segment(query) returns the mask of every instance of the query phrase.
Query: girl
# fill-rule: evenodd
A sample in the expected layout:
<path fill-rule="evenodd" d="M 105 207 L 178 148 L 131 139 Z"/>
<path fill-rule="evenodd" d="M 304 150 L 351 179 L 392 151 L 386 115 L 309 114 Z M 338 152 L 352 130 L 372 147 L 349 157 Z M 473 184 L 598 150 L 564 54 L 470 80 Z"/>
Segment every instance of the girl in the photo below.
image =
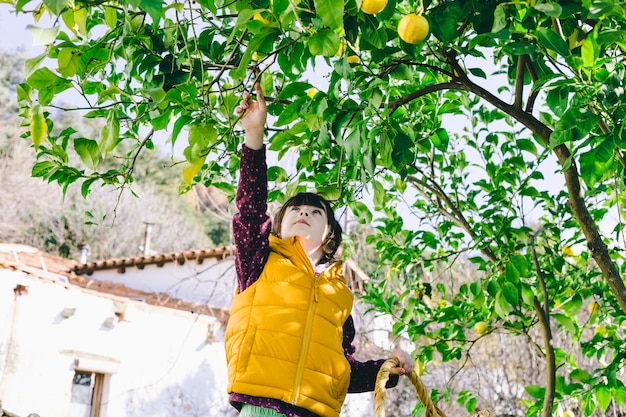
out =
<path fill-rule="evenodd" d="M 239 183 L 236 198 L 238 211 L 233 220 L 233 230 L 236 246 L 236 268 L 239 289 L 233 300 L 225 340 L 228 369 L 228 390 L 231 404 L 241 411 L 242 417 L 338 417 L 347 392 L 373 391 L 377 373 L 384 360 L 361 362 L 354 359 L 352 343 L 355 333 L 351 312 L 353 297 L 342 276 L 342 265 L 333 258 L 341 242 L 342 230 L 328 201 L 313 193 L 301 193 L 290 199 L 282 206 L 272 223 L 267 214 L 267 170 L 263 140 L 267 114 L 266 105 L 260 86 L 256 84 L 256 102 L 246 92 L 236 112 L 240 115 L 245 137 L 241 158 Z M 390 387 L 397 385 L 398 376 L 412 371 L 415 363 L 405 351 L 395 351 L 391 355 L 399 360 L 400 366 L 391 370 Z"/>

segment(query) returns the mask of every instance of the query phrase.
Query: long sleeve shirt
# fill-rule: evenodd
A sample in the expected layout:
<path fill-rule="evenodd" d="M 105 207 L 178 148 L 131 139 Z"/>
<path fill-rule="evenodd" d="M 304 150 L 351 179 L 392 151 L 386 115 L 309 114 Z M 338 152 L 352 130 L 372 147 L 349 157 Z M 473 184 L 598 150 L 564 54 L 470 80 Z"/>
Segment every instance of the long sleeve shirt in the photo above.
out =
<path fill-rule="evenodd" d="M 260 276 L 269 255 L 269 236 L 272 225 L 271 220 L 267 213 L 267 203 L 268 189 L 266 155 L 265 148 L 253 150 L 244 145 L 242 149 L 239 182 L 236 197 L 238 212 L 234 217 L 232 222 L 236 251 L 235 263 L 237 278 L 238 291 L 242 292 L 255 282 Z M 384 359 L 361 362 L 352 357 L 356 350 L 352 343 L 355 336 L 354 320 L 350 316 L 343 325 L 343 343 L 344 353 L 351 367 L 351 376 L 348 392 L 352 393 L 373 391 L 378 371 L 383 364 Z M 253 397 L 232 392 L 228 400 L 239 410 L 244 403 L 272 409 L 288 417 L 315 417 L 316 415 L 309 411 L 275 399 Z M 386 387 L 396 386 L 399 376 L 391 375 Z"/>

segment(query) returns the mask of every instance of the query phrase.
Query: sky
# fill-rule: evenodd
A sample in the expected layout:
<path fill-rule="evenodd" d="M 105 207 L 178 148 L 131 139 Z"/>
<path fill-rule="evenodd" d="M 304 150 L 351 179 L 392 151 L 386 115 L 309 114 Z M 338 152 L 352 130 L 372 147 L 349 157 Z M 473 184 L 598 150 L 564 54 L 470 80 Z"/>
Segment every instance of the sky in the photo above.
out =
<path fill-rule="evenodd" d="M 30 15 L 21 14 L 17 16 L 10 12 L 12 6 L 2 3 L 0 6 L 0 49 L 8 50 L 22 48 L 27 49 L 32 49 L 35 55 L 42 48 L 33 46 L 33 39 L 30 33 L 25 27 L 32 23 Z"/>

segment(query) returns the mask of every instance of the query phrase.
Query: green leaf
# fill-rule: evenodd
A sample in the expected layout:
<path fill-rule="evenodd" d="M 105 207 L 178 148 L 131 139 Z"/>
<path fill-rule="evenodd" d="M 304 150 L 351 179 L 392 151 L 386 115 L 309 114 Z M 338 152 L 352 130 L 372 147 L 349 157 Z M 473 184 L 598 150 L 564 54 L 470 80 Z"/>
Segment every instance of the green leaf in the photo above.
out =
<path fill-rule="evenodd" d="M 82 54 L 78 48 L 74 48 L 68 47 L 60 50 L 57 60 L 59 73 L 64 77 L 71 77 L 77 74 L 81 61 L 81 56 Z"/>
<path fill-rule="evenodd" d="M 99 156 L 99 150 L 98 143 L 94 140 L 83 138 L 78 138 L 74 140 L 74 148 L 77 153 L 80 157 L 83 162 L 92 170 L 96 170 L 98 164 Z"/>
<path fill-rule="evenodd" d="M 42 142 L 47 137 L 48 131 L 48 127 L 45 116 L 44 117 L 43 107 L 38 104 L 33 105 L 29 110 L 30 116 L 30 131 L 31 139 L 35 149 L 38 149 Z"/>
<path fill-rule="evenodd" d="M 277 29 L 269 26 L 264 26 L 263 30 L 251 39 L 242 57 L 237 70 L 231 71 L 231 75 L 236 79 L 243 79 L 244 75 L 245 75 L 252 58 L 253 53 L 258 50 L 264 43 L 268 38 L 271 39 L 277 35 Z"/>
<path fill-rule="evenodd" d="M 344 32 L 343 22 L 344 10 L 344 0 L 314 0 L 315 8 L 319 17 L 321 16 L 323 23 L 342 36 Z"/>
<path fill-rule="evenodd" d="M 548 2 L 544 3 L 541 3 L 534 6 L 535 9 L 540 11 L 549 16 L 555 18 L 561 17 L 562 12 L 562 8 L 559 4 L 552 2 Z"/>
<path fill-rule="evenodd" d="M 573 380 L 579 381 L 584 383 L 590 381 L 591 377 L 589 373 L 581 369 L 574 369 L 570 374 L 570 378 Z"/>
<path fill-rule="evenodd" d="M 470 285 L 470 292 L 472 296 L 471 301 L 475 308 L 481 308 L 484 304 L 485 298 L 482 286 L 479 282 L 472 282 Z"/>
<path fill-rule="evenodd" d="M 51 101 L 54 95 L 67 89 L 72 86 L 71 82 L 60 77 L 55 74 L 50 70 L 45 67 L 36 70 L 31 76 L 26 79 L 26 83 L 34 89 L 38 91 L 40 104 L 44 105 L 48 105 Z"/>
<path fill-rule="evenodd" d="M 47 29 L 43 29 L 32 25 L 27 25 L 26 29 L 30 31 L 33 38 L 33 46 L 44 46 L 52 44 L 56 39 L 57 36 L 60 31 L 60 27 L 55 27 Z"/>
<path fill-rule="evenodd" d="M 48 10 L 55 15 L 59 16 L 64 9 L 65 9 L 69 2 L 69 0 L 44 0 L 43 2 Z"/>
<path fill-rule="evenodd" d="M 600 53 L 599 48 L 596 41 L 595 33 L 592 32 L 583 40 L 581 50 L 581 55 L 583 62 L 583 66 L 587 68 L 591 68 L 595 67 L 597 61 Z"/>
<path fill-rule="evenodd" d="M 553 314 L 552 317 L 556 319 L 565 329 L 568 333 L 572 335 L 576 334 L 576 326 L 572 319 L 569 317 L 563 314 Z"/>
<path fill-rule="evenodd" d="M 499 317 L 505 319 L 512 310 L 512 306 L 507 299 L 502 290 L 497 292 L 495 298 L 496 298 L 495 309 Z"/>
<path fill-rule="evenodd" d="M 270 166 L 267 171 L 268 181 L 273 182 L 283 182 L 288 180 L 289 176 L 287 172 L 284 168 L 276 166 Z"/>
<path fill-rule="evenodd" d="M 301 110 L 302 104 L 309 100 L 308 96 L 304 96 L 299 98 L 292 103 L 286 107 L 284 109 L 274 124 L 276 126 L 283 126 L 288 124 L 292 122 L 297 119 L 299 110 Z"/>
<path fill-rule="evenodd" d="M 487 76 L 483 69 L 479 68 L 469 68 L 468 71 L 475 76 L 485 79 L 487 79 Z"/>
<path fill-rule="evenodd" d="M 521 292 L 522 300 L 526 306 L 534 306 L 535 295 L 533 290 L 531 286 L 523 282 L 521 284 Z"/>
<path fill-rule="evenodd" d="M 334 56 L 339 49 L 341 40 L 337 33 L 327 30 L 322 30 L 309 37 L 307 44 L 312 55 L 317 56 L 321 55 L 324 56 Z"/>
<path fill-rule="evenodd" d="M 53 162 L 49 161 L 39 162 L 35 163 L 31 171 L 31 175 L 36 178 L 39 177 L 46 178 L 57 166 Z"/>
<path fill-rule="evenodd" d="M 592 415 L 596 409 L 596 402 L 595 402 L 591 392 L 588 392 L 583 395 L 582 402 L 582 407 L 583 415 L 587 417 Z"/>
<path fill-rule="evenodd" d="M 568 315 L 572 317 L 579 313 L 583 305 L 583 300 L 580 294 L 575 294 L 570 298 L 566 301 L 562 303 L 561 308 L 563 308 Z"/>
<path fill-rule="evenodd" d="M 621 407 L 626 407 L 626 387 L 623 385 L 620 386 L 611 388 L 612 395 L 616 403 Z"/>
<path fill-rule="evenodd" d="M 449 140 L 448 132 L 443 128 L 438 128 L 433 134 L 430 138 L 431 141 L 436 148 L 442 152 L 446 152 L 448 150 Z"/>
<path fill-rule="evenodd" d="M 502 287 L 502 292 L 504 296 L 508 302 L 511 306 L 517 306 L 519 303 L 519 292 L 517 286 L 510 282 L 505 282 Z"/>
<path fill-rule="evenodd" d="M 612 1 L 592 1 L 589 7 L 589 12 L 588 19 L 601 19 L 614 13 L 620 16 L 620 9 L 619 5 Z"/>
<path fill-rule="evenodd" d="M 570 55 L 571 53 L 567 43 L 557 33 L 550 29 L 546 28 L 540 28 L 537 33 L 539 42 L 545 49 L 556 51 L 560 56 L 566 57 Z"/>
<path fill-rule="evenodd" d="M 393 139 L 393 145 L 392 158 L 393 164 L 397 168 L 401 167 L 405 165 L 410 164 L 414 161 L 415 157 L 414 150 L 414 143 L 407 135 L 402 132 L 398 132 Z"/>
<path fill-rule="evenodd" d="M 47 53 L 44 53 L 29 59 L 25 61 L 25 78 L 29 78 L 37 68 L 43 61 L 47 57 Z"/>
<path fill-rule="evenodd" d="M 363 224 L 371 224 L 373 216 L 371 212 L 365 203 L 359 201 L 349 202 L 349 207 L 354 215 L 358 223 Z"/>
<path fill-rule="evenodd" d="M 120 140 L 119 133 L 120 135 L 120 124 L 118 114 L 116 110 L 110 110 L 107 114 L 105 125 L 101 128 L 100 137 L 99 148 L 104 158 L 116 147 Z"/>
<path fill-rule="evenodd" d="M 163 0 L 140 0 L 140 7 L 148 13 L 152 19 L 156 26 L 158 23 L 163 16 Z"/>
<path fill-rule="evenodd" d="M 108 6 L 104 6 L 104 15 L 105 21 L 107 25 L 110 29 L 114 29 L 117 25 L 117 9 L 113 7 Z"/>
<path fill-rule="evenodd" d="M 604 414 L 608 408 L 611 402 L 611 391 L 606 385 L 602 385 L 597 387 L 595 393 L 597 402 L 601 412 Z"/>
<path fill-rule="evenodd" d="M 538 399 L 543 399 L 543 398 L 545 394 L 545 388 L 537 385 L 529 385 L 525 387 L 526 392 L 532 397 Z"/>
<path fill-rule="evenodd" d="M 301 97 L 307 94 L 308 90 L 313 87 L 310 83 L 306 82 L 292 82 L 285 85 L 280 92 L 278 96 L 279 99 L 288 99 L 292 97 Z"/>
<path fill-rule="evenodd" d="M 582 177 L 588 187 L 592 187 L 606 175 L 613 171 L 614 160 L 615 156 L 612 141 L 607 138 L 598 144 L 593 148 L 591 150 L 580 155 L 580 169 Z"/>
<path fill-rule="evenodd" d="M 506 4 L 498 4 L 494 11 L 494 17 L 492 29 L 493 33 L 499 32 L 507 27 L 507 16 L 505 8 L 509 6 Z"/>
<path fill-rule="evenodd" d="M 172 132 L 170 136 L 170 140 L 172 144 L 172 146 L 174 146 L 181 131 L 192 119 L 189 115 L 183 114 L 178 118 L 174 124 Z"/>

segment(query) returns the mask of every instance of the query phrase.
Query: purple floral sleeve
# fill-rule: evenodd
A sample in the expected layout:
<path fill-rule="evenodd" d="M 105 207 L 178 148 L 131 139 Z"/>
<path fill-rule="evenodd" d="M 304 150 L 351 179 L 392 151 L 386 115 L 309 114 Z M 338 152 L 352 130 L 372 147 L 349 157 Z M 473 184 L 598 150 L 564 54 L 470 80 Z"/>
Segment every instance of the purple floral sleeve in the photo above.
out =
<path fill-rule="evenodd" d="M 355 334 L 355 330 L 352 316 L 350 316 L 344 324 L 343 329 L 344 334 L 343 341 L 343 346 L 345 355 L 351 367 L 350 385 L 348 391 L 350 393 L 357 393 L 374 391 L 377 374 L 385 359 L 373 360 L 362 362 L 358 361 L 352 356 L 355 352 L 355 348 L 352 344 Z M 399 380 L 399 376 L 395 375 L 390 375 L 385 388 L 392 388 L 396 386 Z"/>
<path fill-rule="evenodd" d="M 265 147 L 259 150 L 253 150 L 243 145 L 240 164 L 240 175 L 236 197 L 236 203 L 238 210 L 233 219 L 232 225 L 236 251 L 235 264 L 238 282 L 238 289 L 240 293 L 257 280 L 261 273 L 268 256 L 268 237 L 271 230 L 271 221 L 267 213 L 267 168 Z"/>

